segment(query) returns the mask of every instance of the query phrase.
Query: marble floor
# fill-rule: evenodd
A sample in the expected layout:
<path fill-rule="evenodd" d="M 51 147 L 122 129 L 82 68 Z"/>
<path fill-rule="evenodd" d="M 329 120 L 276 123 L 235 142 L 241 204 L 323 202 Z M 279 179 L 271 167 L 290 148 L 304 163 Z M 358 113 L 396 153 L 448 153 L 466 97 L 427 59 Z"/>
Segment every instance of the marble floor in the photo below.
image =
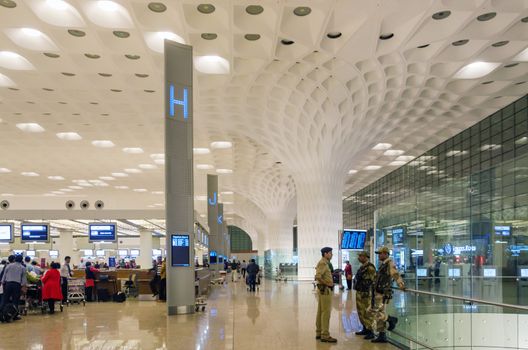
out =
<path fill-rule="evenodd" d="M 92 303 L 85 306 L 73 305 L 54 315 L 29 314 L 21 320 L 10 324 L 0 324 L 0 349 L 194 349 L 198 350 L 209 349 L 268 349 L 395 349 L 391 344 L 373 344 L 353 334 L 359 327 L 353 299 L 350 292 L 336 292 L 334 296 L 330 333 L 339 340 L 337 344 L 320 343 L 314 339 L 314 321 L 316 310 L 316 297 L 310 284 L 281 283 L 266 281 L 257 294 L 249 294 L 242 282 L 213 287 L 208 300 L 209 304 L 205 312 L 196 314 L 167 317 L 165 303 L 131 300 L 124 303 Z"/>

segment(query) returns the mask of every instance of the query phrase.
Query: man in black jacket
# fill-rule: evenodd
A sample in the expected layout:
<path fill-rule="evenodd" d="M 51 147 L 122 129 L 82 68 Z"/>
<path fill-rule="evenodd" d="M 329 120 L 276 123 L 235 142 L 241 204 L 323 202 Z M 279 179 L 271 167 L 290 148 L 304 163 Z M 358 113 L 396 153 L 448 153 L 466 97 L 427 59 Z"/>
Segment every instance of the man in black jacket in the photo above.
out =
<path fill-rule="evenodd" d="M 256 281 L 257 275 L 259 271 L 259 266 L 256 264 L 255 259 L 251 259 L 250 263 L 247 267 L 246 271 L 248 275 L 248 280 L 251 292 L 255 292 L 256 290 Z"/>

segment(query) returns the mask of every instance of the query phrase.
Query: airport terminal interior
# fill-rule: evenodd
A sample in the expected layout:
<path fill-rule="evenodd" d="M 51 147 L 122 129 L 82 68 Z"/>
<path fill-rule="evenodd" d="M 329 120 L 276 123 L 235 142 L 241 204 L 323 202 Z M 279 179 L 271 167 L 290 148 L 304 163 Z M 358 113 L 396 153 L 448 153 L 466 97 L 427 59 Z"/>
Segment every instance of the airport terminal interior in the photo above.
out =
<path fill-rule="evenodd" d="M 0 349 L 369 349 L 528 349 L 528 1 L 519 0 L 0 0 L 0 315 Z"/>

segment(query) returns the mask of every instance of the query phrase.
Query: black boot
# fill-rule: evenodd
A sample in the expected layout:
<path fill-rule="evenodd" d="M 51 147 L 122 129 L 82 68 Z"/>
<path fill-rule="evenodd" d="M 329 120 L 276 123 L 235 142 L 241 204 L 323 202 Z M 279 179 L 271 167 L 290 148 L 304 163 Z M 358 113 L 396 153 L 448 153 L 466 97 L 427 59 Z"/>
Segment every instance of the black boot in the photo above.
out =
<path fill-rule="evenodd" d="M 386 343 L 388 342 L 386 337 L 386 333 L 384 332 L 380 332 L 377 338 L 371 341 L 373 343 Z"/>
<path fill-rule="evenodd" d="M 363 335 L 361 336 L 367 335 L 369 331 L 364 327 L 363 328 L 361 331 L 355 332 L 356 335 Z"/>
<path fill-rule="evenodd" d="M 388 326 L 388 330 L 391 331 L 395 329 L 397 322 L 398 324 L 398 319 L 397 317 L 389 316 L 387 321 L 389 325 Z"/>
<path fill-rule="evenodd" d="M 370 340 L 375 338 L 375 336 L 373 332 L 369 330 L 368 329 L 367 333 L 364 338 L 366 340 Z"/>

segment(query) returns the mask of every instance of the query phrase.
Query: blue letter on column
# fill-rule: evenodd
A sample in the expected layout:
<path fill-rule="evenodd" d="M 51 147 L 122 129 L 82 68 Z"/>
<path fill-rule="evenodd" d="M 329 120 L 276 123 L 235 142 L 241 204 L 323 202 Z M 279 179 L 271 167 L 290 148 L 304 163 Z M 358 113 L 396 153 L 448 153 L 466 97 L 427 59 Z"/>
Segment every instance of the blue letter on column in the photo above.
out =
<path fill-rule="evenodd" d="M 175 99 L 174 87 L 171 83 L 170 88 L 170 95 L 169 99 L 170 111 L 170 116 L 174 118 L 175 112 L 175 104 L 180 105 L 183 107 L 183 113 L 184 119 L 188 119 L 188 92 L 186 88 L 183 88 L 183 100 L 179 100 Z"/>
<path fill-rule="evenodd" d="M 213 193 L 214 197 L 213 199 L 210 198 L 208 199 L 209 205 L 213 206 L 216 205 L 217 201 L 217 193 L 215 192 Z"/>
<path fill-rule="evenodd" d="M 217 220 L 218 224 L 222 224 L 223 222 L 223 215 L 219 215 Z"/>

